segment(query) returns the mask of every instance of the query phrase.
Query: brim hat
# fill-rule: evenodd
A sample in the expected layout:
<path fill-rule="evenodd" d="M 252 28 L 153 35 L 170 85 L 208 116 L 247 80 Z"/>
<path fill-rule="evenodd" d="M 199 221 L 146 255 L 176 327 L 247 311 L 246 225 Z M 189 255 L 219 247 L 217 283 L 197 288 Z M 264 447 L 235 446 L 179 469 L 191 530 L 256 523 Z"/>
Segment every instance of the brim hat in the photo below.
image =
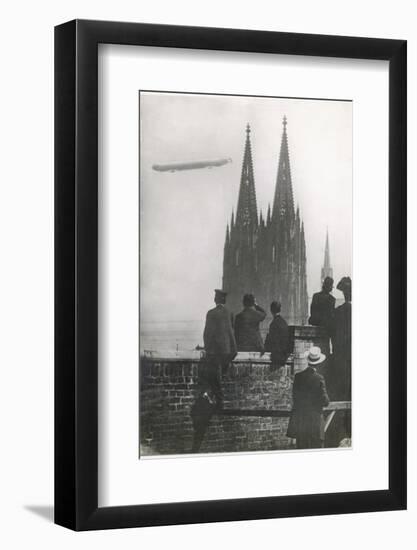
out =
<path fill-rule="evenodd" d="M 326 359 L 326 355 L 322 353 L 321 354 L 321 349 L 319 347 L 313 346 L 307 351 L 304 355 L 307 359 L 309 365 L 313 366 L 317 365 L 321 363 Z"/>
<path fill-rule="evenodd" d="M 221 289 L 214 289 L 215 295 L 220 297 L 222 298 L 226 298 L 227 294 L 227 292 Z"/>
<path fill-rule="evenodd" d="M 351 278 L 349 277 L 342 277 L 342 278 L 337 285 L 337 290 L 339 290 L 343 292 L 348 290 L 351 291 L 352 283 Z"/>

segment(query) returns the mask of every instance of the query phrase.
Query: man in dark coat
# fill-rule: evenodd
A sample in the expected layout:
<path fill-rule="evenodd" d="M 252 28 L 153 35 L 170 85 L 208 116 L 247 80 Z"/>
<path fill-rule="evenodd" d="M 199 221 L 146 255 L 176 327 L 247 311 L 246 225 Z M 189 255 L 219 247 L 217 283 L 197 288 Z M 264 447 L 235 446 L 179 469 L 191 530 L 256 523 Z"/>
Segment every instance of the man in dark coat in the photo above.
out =
<path fill-rule="evenodd" d="M 205 360 L 199 367 L 199 378 L 200 392 L 191 408 L 190 413 L 194 430 L 193 440 L 191 452 L 195 453 L 199 451 L 212 416 L 218 410 L 223 407 L 223 392 L 221 386 L 220 369 L 224 372 L 237 354 L 233 328 L 233 320 L 232 315 L 226 307 L 226 292 L 220 289 L 215 289 L 215 300 L 216 307 L 207 312 L 205 327 L 203 336 L 204 340 Z"/>
<path fill-rule="evenodd" d="M 271 353 L 271 369 L 274 370 L 284 366 L 290 353 L 290 348 L 288 324 L 280 315 L 281 307 L 281 303 L 274 301 L 271 304 L 270 308 L 273 318 L 272 322 L 270 324 L 269 331 L 266 337 L 264 350 Z"/>
<path fill-rule="evenodd" d="M 309 324 L 316 326 L 320 326 L 326 329 L 328 337 L 324 351 L 328 354 L 330 350 L 329 340 L 332 335 L 334 319 L 335 299 L 331 293 L 334 281 L 331 277 L 326 277 L 323 282 L 322 289 L 321 291 L 314 294 L 312 299 L 310 313 Z"/>
<path fill-rule="evenodd" d="M 333 363 L 329 382 L 331 389 L 332 400 L 341 401 L 351 401 L 351 306 L 352 281 L 349 277 L 342 277 L 336 288 L 344 293 L 345 302 L 335 310 L 334 331 L 332 339 L 333 347 Z M 338 446 L 343 439 L 351 438 L 351 410 L 338 411 L 329 428 L 326 440 L 326 445 L 333 447 Z"/>
<path fill-rule="evenodd" d="M 337 289 L 343 291 L 345 302 L 335 310 L 333 343 L 334 365 L 335 375 L 339 381 L 336 390 L 337 393 L 336 398 L 339 400 L 351 400 L 351 300 L 351 281 L 350 277 L 343 277 L 337 285 Z"/>
<path fill-rule="evenodd" d="M 264 347 L 259 328 L 260 324 L 266 317 L 266 313 L 263 308 L 256 304 L 255 298 L 253 294 L 245 294 L 243 298 L 243 303 L 244 309 L 236 316 L 235 323 L 235 337 L 238 351 L 257 351 L 263 353 L 264 351 Z"/>
<path fill-rule="evenodd" d="M 311 347 L 307 354 L 308 366 L 304 371 L 295 374 L 293 386 L 293 407 L 287 431 L 287 436 L 296 439 L 296 445 L 298 449 L 320 448 L 324 446 L 324 427 L 323 408 L 329 404 L 325 381 L 323 377 L 317 372 L 315 367 L 325 360 L 325 356 L 319 347 Z"/>
<path fill-rule="evenodd" d="M 208 311 L 206 318 L 206 322 L 203 336 L 206 355 L 206 359 L 205 364 L 201 370 L 203 385 L 214 394 L 218 408 L 221 408 L 223 400 L 223 394 L 220 381 L 220 367 L 224 373 L 230 363 L 235 357 L 237 353 L 236 343 L 233 331 L 232 320 L 232 315 L 225 305 L 226 301 L 226 292 L 217 288 L 215 291 L 215 299 L 216 307 Z"/>

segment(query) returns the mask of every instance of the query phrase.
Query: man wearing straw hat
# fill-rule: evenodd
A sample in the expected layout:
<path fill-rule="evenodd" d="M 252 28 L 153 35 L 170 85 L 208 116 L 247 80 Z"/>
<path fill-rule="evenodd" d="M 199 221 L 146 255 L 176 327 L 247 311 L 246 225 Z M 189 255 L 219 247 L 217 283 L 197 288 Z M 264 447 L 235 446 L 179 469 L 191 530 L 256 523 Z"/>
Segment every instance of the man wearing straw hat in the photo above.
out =
<path fill-rule="evenodd" d="M 319 347 L 312 346 L 306 354 L 308 366 L 304 371 L 295 374 L 293 386 L 293 407 L 287 432 L 287 437 L 296 438 L 296 445 L 298 449 L 320 448 L 324 446 L 324 427 L 323 408 L 329 404 L 325 381 L 323 377 L 316 370 L 317 365 L 321 364 L 326 358 Z"/>

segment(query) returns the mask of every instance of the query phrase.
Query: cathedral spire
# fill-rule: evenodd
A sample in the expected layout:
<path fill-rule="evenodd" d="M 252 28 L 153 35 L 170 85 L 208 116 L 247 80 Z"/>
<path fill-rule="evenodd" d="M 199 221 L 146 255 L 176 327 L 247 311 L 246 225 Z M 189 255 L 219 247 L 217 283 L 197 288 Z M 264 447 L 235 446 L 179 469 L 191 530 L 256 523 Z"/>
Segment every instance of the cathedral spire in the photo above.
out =
<path fill-rule="evenodd" d="M 274 199 L 272 215 L 273 219 L 277 220 L 286 215 L 293 219 L 294 217 L 294 206 L 292 185 L 288 147 L 287 128 L 287 119 L 284 114 L 283 121 L 283 128 L 279 160 Z"/>
<path fill-rule="evenodd" d="M 238 204 L 236 215 L 236 226 L 251 226 L 255 229 L 258 224 L 258 220 L 256 196 L 251 147 L 250 134 L 251 131 L 248 123 L 246 129 L 246 139 L 244 153 L 241 176 Z"/>
<path fill-rule="evenodd" d="M 329 277 L 333 278 L 333 270 L 331 266 L 330 260 L 330 256 L 329 239 L 328 229 L 327 227 L 326 234 L 325 249 L 323 266 L 321 272 L 321 283 L 323 284 L 325 277 Z"/>

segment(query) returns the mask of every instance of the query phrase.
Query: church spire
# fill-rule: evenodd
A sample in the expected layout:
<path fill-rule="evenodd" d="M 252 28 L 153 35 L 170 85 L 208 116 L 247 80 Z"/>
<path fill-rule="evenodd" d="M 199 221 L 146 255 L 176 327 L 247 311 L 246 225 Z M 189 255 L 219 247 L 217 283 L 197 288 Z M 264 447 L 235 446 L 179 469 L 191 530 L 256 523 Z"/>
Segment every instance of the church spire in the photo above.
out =
<path fill-rule="evenodd" d="M 238 204 L 236 215 L 236 226 L 251 226 L 255 229 L 258 224 L 258 220 L 256 196 L 251 147 L 250 134 L 251 130 L 249 124 L 247 124 L 246 131 L 246 140 L 243 160 L 239 193 Z"/>
<path fill-rule="evenodd" d="M 287 119 L 284 114 L 283 121 L 283 128 L 279 160 L 275 191 L 274 201 L 273 205 L 272 218 L 276 220 L 280 219 L 284 215 L 289 215 L 292 220 L 294 217 L 294 208 L 292 184 L 288 146 L 287 129 Z"/>
<path fill-rule="evenodd" d="M 226 233 L 225 244 L 226 248 L 230 243 L 230 239 L 229 224 L 227 224 Z"/>
<path fill-rule="evenodd" d="M 329 239 L 328 229 L 327 227 L 326 236 L 325 246 L 324 261 L 323 266 L 321 272 L 321 283 L 323 284 L 325 277 L 329 277 L 333 278 L 333 270 L 331 266 L 330 260 L 330 256 Z"/>

